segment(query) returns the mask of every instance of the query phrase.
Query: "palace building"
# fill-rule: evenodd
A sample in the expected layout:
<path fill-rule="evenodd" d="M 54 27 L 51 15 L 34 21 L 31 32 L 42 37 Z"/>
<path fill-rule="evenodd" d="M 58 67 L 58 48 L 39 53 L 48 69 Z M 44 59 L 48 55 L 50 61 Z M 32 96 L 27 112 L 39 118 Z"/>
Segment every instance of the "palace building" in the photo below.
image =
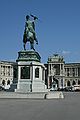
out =
<path fill-rule="evenodd" d="M 76 85 L 80 85 L 80 63 L 65 63 L 63 56 L 61 56 L 57 54 L 54 54 L 48 58 L 47 64 L 44 64 L 46 68 L 45 75 L 45 84 L 46 84 L 48 89 L 57 90 L 60 88 L 61 89 L 65 88 L 66 87 L 70 87 Z M 17 82 L 17 77 L 18 75 L 17 70 L 18 72 L 17 65 L 18 67 L 17 62 L 4 61 L 0 61 L 0 86 L 2 86 L 6 89 L 9 89 L 11 84 L 15 82 L 16 84 Z"/>
<path fill-rule="evenodd" d="M 58 88 L 62 89 L 66 87 L 77 85 L 80 85 L 80 63 L 65 63 L 63 56 L 57 55 L 59 54 L 55 54 L 49 57 L 46 65 L 47 69 L 46 73 L 47 75 L 46 79 L 46 83 L 49 89 L 52 89 L 57 90 Z"/>
<path fill-rule="evenodd" d="M 2 86 L 6 89 L 10 89 L 9 88 L 13 81 L 14 76 L 13 75 L 14 71 L 13 67 L 15 62 L 4 61 L 0 61 L 0 86 Z"/>

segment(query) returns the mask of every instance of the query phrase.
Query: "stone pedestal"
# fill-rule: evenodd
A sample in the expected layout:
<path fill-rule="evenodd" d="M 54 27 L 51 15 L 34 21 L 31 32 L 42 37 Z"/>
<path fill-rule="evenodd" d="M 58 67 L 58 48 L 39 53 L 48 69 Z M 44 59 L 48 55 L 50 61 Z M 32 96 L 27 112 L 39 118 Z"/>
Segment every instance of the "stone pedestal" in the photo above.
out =
<path fill-rule="evenodd" d="M 16 92 L 20 92 L 24 93 L 29 92 L 44 92 L 46 91 L 45 80 L 45 68 L 44 64 L 43 64 L 39 61 L 41 61 L 41 58 L 38 52 L 34 51 L 21 51 L 19 52 L 18 53 L 18 59 L 16 60 L 18 65 L 18 78 L 17 89 L 15 89 Z"/>

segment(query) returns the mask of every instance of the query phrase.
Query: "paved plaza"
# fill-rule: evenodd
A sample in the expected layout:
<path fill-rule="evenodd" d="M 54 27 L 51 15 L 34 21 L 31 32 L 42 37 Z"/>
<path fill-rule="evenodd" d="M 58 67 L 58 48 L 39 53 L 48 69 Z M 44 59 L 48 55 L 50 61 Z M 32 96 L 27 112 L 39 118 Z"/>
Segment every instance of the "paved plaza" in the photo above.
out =
<path fill-rule="evenodd" d="M 36 99 L 30 100 L 32 99 L 0 99 L 0 120 L 80 120 L 80 93 L 74 92 L 67 93 L 69 92 L 65 93 L 64 92 L 65 98 L 63 99 L 55 99 L 47 100 L 43 99 L 45 100 Z"/>

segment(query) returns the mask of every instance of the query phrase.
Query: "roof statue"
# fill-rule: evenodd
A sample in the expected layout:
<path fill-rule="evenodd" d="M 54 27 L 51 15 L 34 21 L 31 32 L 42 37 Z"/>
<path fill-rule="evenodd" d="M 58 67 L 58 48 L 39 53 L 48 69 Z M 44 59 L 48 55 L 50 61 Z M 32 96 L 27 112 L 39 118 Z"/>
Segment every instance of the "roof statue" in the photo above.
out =
<path fill-rule="evenodd" d="M 35 27 L 35 22 L 38 18 L 35 16 L 31 14 L 26 16 L 25 28 L 23 36 L 23 42 L 24 50 L 26 50 L 26 43 L 29 42 L 30 42 L 30 46 L 32 50 L 33 49 L 35 52 L 34 43 L 35 40 L 36 44 L 38 44 L 38 41 L 36 36 Z M 32 18 L 32 19 L 31 20 L 31 18 Z"/>

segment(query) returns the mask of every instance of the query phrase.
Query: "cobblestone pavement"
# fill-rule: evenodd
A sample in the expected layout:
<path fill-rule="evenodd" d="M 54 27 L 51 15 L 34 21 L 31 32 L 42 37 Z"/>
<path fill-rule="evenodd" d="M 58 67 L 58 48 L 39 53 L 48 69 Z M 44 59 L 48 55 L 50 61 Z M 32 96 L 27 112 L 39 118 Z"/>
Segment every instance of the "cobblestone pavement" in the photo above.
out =
<path fill-rule="evenodd" d="M 74 92 L 67 93 L 69 92 L 65 93 L 64 92 L 65 98 L 63 99 L 59 99 L 45 100 L 41 100 L 37 99 L 39 100 L 33 99 L 35 100 L 27 99 L 0 99 L 0 120 L 80 120 L 80 93 Z"/>

